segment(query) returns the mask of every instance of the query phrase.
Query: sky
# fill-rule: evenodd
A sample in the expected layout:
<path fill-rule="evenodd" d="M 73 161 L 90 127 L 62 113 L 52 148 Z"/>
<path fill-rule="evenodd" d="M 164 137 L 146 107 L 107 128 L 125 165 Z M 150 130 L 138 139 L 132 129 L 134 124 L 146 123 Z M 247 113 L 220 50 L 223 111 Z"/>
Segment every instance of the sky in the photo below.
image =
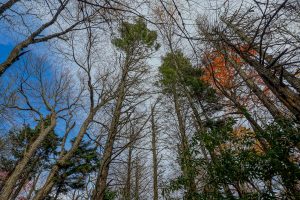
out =
<path fill-rule="evenodd" d="M 10 51 L 12 50 L 13 46 L 12 44 L 0 44 L 0 62 L 6 61 L 5 60 L 9 54 Z"/>
<path fill-rule="evenodd" d="M 4 23 L 0 23 L 0 62 L 3 62 L 7 57 L 12 49 L 13 49 L 14 45 L 21 41 L 25 37 L 17 33 L 9 30 Z M 192 31 L 196 22 L 192 21 L 195 19 L 195 13 L 191 12 L 190 8 L 196 8 L 194 7 L 199 6 L 198 8 L 204 12 L 203 14 L 210 12 L 206 8 L 216 2 L 213 0 L 207 0 L 196 3 L 186 10 L 186 13 L 184 13 L 184 19 L 187 26 L 188 31 Z M 30 50 L 30 54 L 31 54 L 35 57 L 46 55 L 49 60 L 56 60 L 56 55 L 49 47 L 46 43 L 40 43 L 38 44 L 30 45 L 24 50 Z M 150 71 L 155 71 L 160 64 L 160 60 L 162 55 L 166 53 L 164 51 L 161 47 L 161 50 L 155 55 L 156 57 L 149 60 L 148 62 L 153 70 Z M 16 68 L 21 61 L 27 57 L 24 55 L 6 71 L 6 74 L 2 77 L 2 81 L 7 74 L 13 74 L 18 71 Z M 57 128 L 58 132 L 62 132 L 61 131 L 65 127 L 59 126 Z M 104 48 L 103 53 L 111 54 L 111 53 Z M 33 27 L 38 26 L 35 23 Z M 101 55 L 104 57 L 109 55 Z M 51 76 L 50 72 L 47 76 Z M 194 10 L 198 13 L 199 10 Z M 48 64 L 51 65 L 50 61 Z M 73 131 L 76 132 L 76 129 Z"/>
<path fill-rule="evenodd" d="M 4 31 L 1 31 L 0 38 L 0 61 L 2 64 L 3 60 L 4 62 L 7 56 L 8 56 L 10 51 L 11 51 L 13 47 L 13 43 L 14 43 L 11 38 L 10 38 L 8 34 L 4 33 L 2 32 Z"/>

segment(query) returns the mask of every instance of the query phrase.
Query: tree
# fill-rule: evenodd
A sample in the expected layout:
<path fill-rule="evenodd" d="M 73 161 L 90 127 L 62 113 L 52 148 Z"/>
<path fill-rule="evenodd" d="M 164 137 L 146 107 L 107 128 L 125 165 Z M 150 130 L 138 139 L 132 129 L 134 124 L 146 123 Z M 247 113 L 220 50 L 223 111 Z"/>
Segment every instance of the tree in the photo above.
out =
<path fill-rule="evenodd" d="M 212 27 L 211 29 L 205 30 L 203 25 L 201 29 L 205 36 L 210 38 L 209 41 L 213 41 L 235 53 L 246 63 L 254 69 L 263 81 L 264 83 L 283 105 L 293 114 L 295 118 L 298 118 L 299 106 L 298 92 L 299 79 L 291 72 L 295 71 L 294 67 L 299 62 L 292 52 L 297 51 L 295 47 L 291 51 L 285 50 L 280 50 L 280 48 L 284 48 L 284 45 L 291 42 L 287 41 L 283 45 L 280 37 L 275 37 L 276 34 L 285 34 L 278 30 L 276 23 L 280 23 L 278 19 L 283 19 L 288 21 L 281 13 L 287 2 L 288 1 L 283 1 L 279 6 L 275 6 L 272 4 L 268 4 L 262 9 L 263 5 L 258 5 L 252 9 L 258 9 L 259 17 L 253 17 L 254 21 L 257 22 L 250 32 L 244 31 L 243 27 L 250 27 L 249 25 L 254 23 L 253 21 L 249 20 L 253 13 L 250 8 L 246 8 L 246 11 L 240 11 L 228 16 L 227 13 L 220 17 L 220 24 L 218 24 L 218 28 Z M 268 18 L 266 12 L 270 11 L 270 18 Z M 273 53 L 269 53 L 269 49 L 274 49 Z M 292 65 L 288 60 L 293 59 Z M 221 29 L 227 30 L 227 32 L 221 31 Z M 254 54 L 253 52 L 258 52 Z"/>
<path fill-rule="evenodd" d="M 263 148 L 258 144 L 255 136 L 251 131 L 244 128 L 233 129 L 234 122 L 229 119 L 226 121 L 220 121 L 209 123 L 210 130 L 205 133 L 195 135 L 195 139 L 204 141 L 207 148 L 214 153 L 214 159 L 206 167 L 208 175 L 208 182 L 214 186 L 204 194 L 207 197 L 218 195 L 227 196 L 225 192 L 217 189 L 225 183 L 231 186 L 234 195 L 235 194 L 240 198 L 273 198 L 277 195 L 287 198 L 297 198 L 297 188 L 296 183 L 299 168 L 295 166 L 291 158 L 294 156 L 290 148 L 294 148 L 295 142 L 291 135 L 297 134 L 297 125 L 295 126 L 286 122 L 275 123 L 270 125 L 263 131 L 255 134 L 261 134 L 261 137 L 265 138 L 268 143 L 268 148 Z M 284 165 L 287 170 L 292 173 L 293 178 L 288 181 L 286 179 L 292 178 L 280 169 Z M 275 187 L 281 187 L 277 185 L 281 185 L 282 191 L 276 191 Z M 281 145 L 289 140 L 290 145 Z M 197 163 L 202 164 L 201 160 L 196 160 Z M 282 141 L 284 137 L 285 142 Z M 275 157 L 270 155 L 277 155 Z M 267 168 L 272 170 L 266 170 Z"/>
<path fill-rule="evenodd" d="M 1 171 L 7 172 L 7 177 L 9 177 L 11 173 L 13 173 L 14 169 L 17 165 L 22 159 L 29 146 L 30 146 L 38 136 L 41 126 L 41 122 L 34 128 L 30 128 L 27 124 L 20 130 L 12 130 L 10 131 L 6 140 L 8 144 L 8 155 L 1 155 Z M 24 174 L 20 176 L 18 181 L 11 196 L 12 199 L 16 198 L 25 185 L 34 177 L 39 170 L 46 168 L 50 161 L 49 157 L 57 154 L 56 149 L 60 142 L 60 138 L 53 131 L 48 134 L 38 150 L 30 158 L 29 162 L 24 170 Z M 49 126 L 49 120 L 47 125 L 47 121 L 45 126 Z"/>
<path fill-rule="evenodd" d="M 15 167 L 13 171 L 5 182 L 1 192 L 0 198 L 7 199 L 11 194 L 16 183 L 26 168 L 27 164 L 30 162 L 30 158 L 36 153 L 49 134 L 53 131 L 57 123 L 57 119 L 60 115 L 64 115 L 66 111 L 71 111 L 76 104 L 78 99 L 71 101 L 64 101 L 71 98 L 70 79 L 63 79 L 68 76 L 62 73 L 60 77 L 54 77 L 51 81 L 51 86 L 47 79 L 47 77 L 43 76 L 47 71 L 43 62 L 43 59 L 36 60 L 38 61 L 25 63 L 25 69 L 28 68 L 28 73 L 23 73 L 19 82 L 17 104 L 12 104 L 11 108 L 33 115 L 39 121 L 39 132 L 32 142 L 30 144 L 20 160 Z M 11 98 L 14 102 L 14 98 Z"/>
<path fill-rule="evenodd" d="M 47 41 L 55 38 L 59 38 L 64 35 L 80 27 L 83 22 L 92 16 L 87 16 L 77 13 L 78 17 L 76 21 L 68 20 L 69 22 L 67 26 L 64 26 L 60 18 L 62 17 L 67 21 L 68 17 L 68 7 L 71 4 L 69 0 L 64 1 L 50 2 L 46 1 L 46 5 L 49 6 L 44 8 L 48 9 L 51 14 L 50 16 L 45 15 L 46 11 L 42 14 L 38 12 L 38 9 L 31 11 L 37 6 L 46 6 L 41 4 L 37 1 L 33 1 L 30 5 L 26 5 L 26 3 L 22 9 L 22 4 L 14 5 L 21 1 L 8 1 L 2 5 L 1 4 L 0 15 L 4 15 L 4 12 L 9 12 L 10 8 L 14 8 L 14 6 L 19 6 L 21 11 L 23 9 L 28 11 L 29 14 L 27 15 L 21 12 L 19 14 L 16 7 L 14 12 L 15 12 L 21 16 L 22 22 L 24 22 L 19 25 L 28 28 L 30 27 L 29 33 L 24 33 L 25 35 L 24 39 L 16 44 L 10 52 L 7 58 L 0 65 L 0 76 L 14 63 L 22 56 L 30 50 L 24 51 L 30 45 Z M 32 11 L 32 15 L 36 16 L 42 24 L 38 27 L 34 29 L 33 27 L 29 25 L 32 21 L 26 21 Z M 48 33 L 49 29 L 56 29 L 58 26 L 58 30 Z M 44 21 L 47 17 L 51 18 L 45 22 Z M 6 19 L 10 22 L 15 19 Z M 78 11 L 76 10 L 71 11 L 76 13 Z M 16 19 L 18 16 L 16 14 Z M 15 22 L 19 23 L 20 21 Z"/>
<path fill-rule="evenodd" d="M 60 153 L 56 161 L 52 166 L 45 183 L 33 198 L 35 200 L 41 200 L 47 197 L 55 184 L 55 181 L 61 168 L 68 164 L 68 162 L 74 155 L 81 144 L 84 140 L 84 136 L 86 135 L 88 130 L 93 123 L 95 119 L 95 117 L 101 110 L 104 107 L 112 100 L 114 96 L 111 92 L 108 86 L 107 80 L 108 72 L 97 74 L 93 77 L 93 71 L 96 66 L 92 64 L 95 60 L 96 47 L 97 43 L 96 40 L 97 36 L 91 32 L 91 27 L 87 26 L 85 38 L 81 38 L 80 43 L 86 43 L 82 47 L 83 55 L 77 55 L 76 52 L 77 49 L 75 36 L 70 42 L 71 56 L 77 66 L 81 69 L 83 73 L 80 79 L 80 83 L 79 96 L 75 99 L 80 102 L 85 94 L 87 98 L 87 103 L 81 102 L 79 107 L 83 107 L 86 112 L 80 124 L 71 147 L 68 150 L 66 149 L 67 141 L 70 131 L 74 126 L 75 124 L 71 122 L 66 124 L 67 125 L 66 130 L 64 136 L 64 141 L 61 147 L 63 149 Z M 70 113 L 70 117 L 72 117 L 72 113 Z M 79 110 L 79 112 L 83 110 Z"/>
<path fill-rule="evenodd" d="M 158 166 L 159 162 L 157 156 L 158 158 L 157 140 L 158 136 L 158 132 L 157 121 L 155 118 L 155 109 L 157 102 L 158 104 L 158 99 L 153 106 L 151 108 L 151 131 L 152 137 L 151 144 L 153 164 L 153 200 L 158 200 L 158 178 L 158 172 L 159 174 Z"/>
<path fill-rule="evenodd" d="M 134 24 L 127 22 L 123 22 L 120 27 L 119 31 L 120 37 L 113 40 L 112 42 L 119 50 L 123 51 L 125 55 L 124 62 L 121 67 L 121 77 L 117 88 L 115 101 L 115 105 L 113 111 L 111 122 L 109 126 L 109 131 L 103 154 L 101 163 L 98 174 L 96 186 L 95 188 L 94 199 L 102 199 L 105 192 L 107 179 L 109 170 L 109 165 L 111 161 L 113 147 L 118 130 L 119 125 L 125 98 L 130 87 L 133 87 L 133 84 L 138 84 L 139 76 L 143 75 L 145 71 L 143 67 L 144 63 L 140 63 L 144 60 L 159 47 L 157 43 L 155 43 L 157 36 L 156 32 L 148 29 L 146 23 L 141 19 L 137 19 Z M 137 81 L 129 77 L 134 76 L 138 77 Z"/>
<path fill-rule="evenodd" d="M 54 199 L 58 199 L 60 194 L 67 194 L 71 190 L 81 190 L 85 188 L 86 182 L 86 178 L 87 174 L 91 173 L 96 172 L 96 170 L 99 165 L 99 156 L 97 155 L 96 148 L 91 145 L 87 142 L 82 142 L 71 159 L 60 169 L 55 179 L 55 183 L 53 187 L 55 191 L 53 197 Z M 51 199 L 51 196 L 47 197 Z"/>
<path fill-rule="evenodd" d="M 167 94 L 170 95 L 173 101 L 174 105 L 175 112 L 177 117 L 179 130 L 180 139 L 178 152 L 179 156 L 179 161 L 181 168 L 183 174 L 182 177 L 183 184 L 186 190 L 186 194 L 185 198 L 194 198 L 196 191 L 196 187 L 194 169 L 192 163 L 190 152 L 190 148 L 189 139 L 186 133 L 186 129 L 183 116 L 182 115 L 182 111 L 180 107 L 180 99 L 182 88 L 180 88 L 182 83 L 191 83 L 191 85 L 201 83 L 199 78 L 197 82 L 197 74 L 196 79 L 190 74 L 196 74 L 190 72 L 198 72 L 192 68 L 192 66 L 188 59 L 179 51 L 178 51 L 174 53 L 168 53 L 163 59 L 162 64 L 159 69 L 161 74 L 161 82 L 163 91 Z M 180 76 L 184 74 L 187 76 Z"/>

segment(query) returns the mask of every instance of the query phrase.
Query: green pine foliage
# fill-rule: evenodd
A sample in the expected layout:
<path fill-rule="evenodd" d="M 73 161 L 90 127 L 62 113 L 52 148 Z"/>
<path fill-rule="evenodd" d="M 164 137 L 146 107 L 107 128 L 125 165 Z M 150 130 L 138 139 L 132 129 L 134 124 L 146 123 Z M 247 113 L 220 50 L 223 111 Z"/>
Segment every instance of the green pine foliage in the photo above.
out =
<path fill-rule="evenodd" d="M 147 28 L 147 24 L 142 18 L 138 18 L 134 23 L 126 22 L 122 22 L 122 23 L 119 29 L 120 36 L 119 37 L 112 40 L 113 45 L 114 45 L 121 50 L 128 54 L 132 53 L 137 50 L 141 50 L 140 47 L 144 50 L 149 51 L 157 50 L 160 46 L 156 41 L 157 39 L 157 35 L 156 31 L 152 31 Z"/>
<path fill-rule="evenodd" d="M 161 86 L 163 90 L 166 94 L 169 94 L 176 90 L 176 92 L 180 93 L 180 89 L 184 91 L 187 87 L 194 97 L 201 99 L 204 99 L 209 102 L 214 102 L 216 98 L 214 90 L 206 83 L 200 78 L 203 74 L 201 68 L 193 66 L 190 60 L 179 50 L 173 52 L 175 53 L 170 52 L 165 55 L 162 59 L 162 64 L 159 68 L 160 76 L 161 76 L 160 81 Z"/>
<path fill-rule="evenodd" d="M 86 180 L 87 175 L 91 173 L 96 172 L 99 166 L 99 157 L 97 153 L 97 148 L 93 146 L 88 142 L 82 142 L 73 157 L 63 166 L 61 168 L 58 174 L 55 179 L 55 186 L 57 194 L 65 194 L 71 190 L 75 189 L 80 190 L 85 188 L 87 179 Z"/>

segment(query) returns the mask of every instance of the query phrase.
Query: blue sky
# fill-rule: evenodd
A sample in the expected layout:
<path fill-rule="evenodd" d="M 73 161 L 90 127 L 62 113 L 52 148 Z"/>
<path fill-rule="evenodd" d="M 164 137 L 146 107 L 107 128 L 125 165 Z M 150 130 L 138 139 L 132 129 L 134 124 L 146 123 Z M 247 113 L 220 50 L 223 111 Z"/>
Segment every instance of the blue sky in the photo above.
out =
<path fill-rule="evenodd" d="M 4 32 L 5 29 L 0 29 L 0 63 L 2 63 L 6 59 L 13 48 L 20 41 L 16 41 L 15 37 L 16 38 L 19 38 L 14 35 L 8 35 L 10 34 Z M 57 61 L 57 60 L 53 58 L 57 56 L 51 52 L 47 43 L 38 43 L 40 44 L 36 44 L 28 46 L 25 50 L 30 50 L 30 54 L 34 57 L 42 56 L 46 55 L 50 62 L 46 63 L 46 64 L 50 66 L 52 61 Z M 9 74 L 14 74 L 14 72 L 21 72 L 16 68 L 18 64 L 22 63 L 22 59 L 26 59 L 26 55 L 24 55 L 7 70 L 1 78 L 4 83 L 10 78 Z M 23 125 L 21 124 L 28 124 L 34 127 L 36 123 L 34 121 L 30 115 L 29 117 L 29 113 L 25 112 L 20 112 L 25 115 L 24 116 L 19 118 L 18 120 L 14 118 L 14 122 L 19 121 L 15 124 Z M 56 127 L 56 133 L 61 137 L 64 133 L 64 128 L 65 130 L 64 123 L 60 120 L 58 121 L 60 121 Z M 8 131 L 9 130 L 15 126 L 9 123 L 5 123 L 1 125 L 0 129 L 5 132 L 4 130 Z M 76 135 L 76 134 L 79 129 L 78 124 L 77 125 L 71 133 L 70 132 L 69 139 L 70 139 Z M 49 67 L 50 70 L 47 70 L 47 76 L 51 77 L 54 73 L 51 73 L 51 68 Z M 67 148 L 69 148 L 71 143 L 67 143 Z"/>
<path fill-rule="evenodd" d="M 0 62 L 2 63 L 7 57 L 12 48 L 12 45 L 6 45 L 0 44 Z"/>
<path fill-rule="evenodd" d="M 2 33 L 0 36 L 0 61 L 1 63 L 6 59 L 13 47 L 13 41 L 8 37 L 3 37 Z"/>

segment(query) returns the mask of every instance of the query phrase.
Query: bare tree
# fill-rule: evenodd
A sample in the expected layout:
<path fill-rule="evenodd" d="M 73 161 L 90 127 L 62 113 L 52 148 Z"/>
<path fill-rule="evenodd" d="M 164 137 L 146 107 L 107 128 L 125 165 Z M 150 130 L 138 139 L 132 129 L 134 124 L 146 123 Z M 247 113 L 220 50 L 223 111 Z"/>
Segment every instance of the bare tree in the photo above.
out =
<path fill-rule="evenodd" d="M 28 60 L 27 66 L 24 67 L 28 72 L 21 77 L 19 84 L 18 93 L 19 103 L 13 105 L 10 107 L 16 109 L 22 112 L 27 112 L 35 118 L 38 122 L 40 127 L 40 131 L 37 138 L 33 141 L 24 153 L 22 158 L 15 167 L 13 171 L 5 182 L 1 194 L 0 199 L 9 199 L 9 197 L 12 193 L 18 180 L 26 168 L 27 164 L 33 155 L 37 150 L 45 138 L 56 126 L 58 118 L 63 116 L 75 106 L 78 100 L 77 96 L 72 96 L 71 81 L 67 74 L 61 74 L 48 81 L 45 75 L 47 73 L 45 60 L 39 58 L 36 62 Z"/>
<path fill-rule="evenodd" d="M 95 59 L 97 59 L 97 51 L 98 39 L 97 35 L 92 32 L 90 25 L 86 30 L 86 37 L 84 41 L 81 37 L 80 44 L 85 41 L 85 45 L 82 45 L 83 51 L 78 50 L 79 46 L 78 48 L 75 35 L 70 42 L 71 51 L 70 55 L 73 60 L 83 72 L 81 80 L 81 85 L 84 90 L 85 98 L 87 102 L 83 101 L 82 107 L 84 107 L 87 111 L 83 120 L 79 127 L 78 131 L 70 149 L 68 150 L 63 149 L 60 153 L 58 158 L 56 162 L 52 167 L 50 171 L 46 181 L 42 187 L 38 192 L 33 199 L 36 200 L 41 200 L 45 198 L 51 191 L 55 183 L 55 178 L 62 167 L 66 165 L 70 158 L 74 155 L 76 151 L 79 147 L 84 138 L 87 133 L 87 131 L 93 122 L 95 117 L 104 106 L 112 100 L 114 96 L 110 90 L 111 88 L 107 85 L 108 81 L 107 80 L 109 76 L 110 72 L 96 71 L 97 66 L 95 63 Z M 84 54 L 77 54 L 82 53 Z"/>
<path fill-rule="evenodd" d="M 14 4 L 20 1 L 21 0 L 10 0 L 4 3 L 1 3 L 0 10 L 0 16 L 7 10 L 11 8 Z"/>

